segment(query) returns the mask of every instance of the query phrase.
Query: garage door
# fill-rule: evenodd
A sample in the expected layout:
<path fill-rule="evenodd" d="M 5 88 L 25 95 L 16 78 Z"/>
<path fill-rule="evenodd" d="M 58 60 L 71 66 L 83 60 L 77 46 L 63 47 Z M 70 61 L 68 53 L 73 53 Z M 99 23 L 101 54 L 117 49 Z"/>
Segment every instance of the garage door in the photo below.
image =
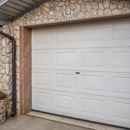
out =
<path fill-rule="evenodd" d="M 37 28 L 33 29 L 32 34 L 32 109 L 35 110 L 68 116 L 82 119 L 100 122 L 110 124 L 121 126 L 130 127 L 130 19 L 125 19 L 123 20 L 114 20 L 86 23 L 80 23 L 65 25 Z"/>

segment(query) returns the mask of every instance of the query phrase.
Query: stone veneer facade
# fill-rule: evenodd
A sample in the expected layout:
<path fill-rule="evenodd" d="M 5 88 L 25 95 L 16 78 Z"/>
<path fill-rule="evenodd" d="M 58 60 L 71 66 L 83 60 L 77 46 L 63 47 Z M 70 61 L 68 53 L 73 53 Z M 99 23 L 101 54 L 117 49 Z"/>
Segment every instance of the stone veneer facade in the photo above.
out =
<path fill-rule="evenodd" d="M 30 25 L 41 24 L 53 22 L 67 21 L 71 20 L 80 19 L 87 19 L 95 17 L 112 16 L 112 15 L 129 14 L 130 12 L 130 1 L 128 0 L 49 0 L 51 1 L 45 3 L 41 5 L 35 9 L 25 14 L 24 16 L 20 17 L 13 22 L 12 23 L 11 21 L 9 25 L 4 25 L 3 27 L 3 31 L 15 37 L 17 42 L 17 59 L 16 63 L 17 67 L 17 99 L 18 97 L 17 103 L 18 115 L 20 111 L 20 95 L 19 91 L 20 87 L 20 78 L 19 73 L 20 75 L 19 62 L 19 52 L 20 48 L 19 41 L 19 26 Z M 9 116 L 11 113 L 12 102 L 11 99 L 11 91 L 12 79 L 11 74 L 12 76 L 11 67 L 12 60 L 11 55 L 11 44 L 9 40 L 5 38 L 2 37 L 2 42 L 0 45 L 0 90 L 4 91 L 5 92 L 9 95 L 8 102 L 8 107 L 7 111 Z"/>

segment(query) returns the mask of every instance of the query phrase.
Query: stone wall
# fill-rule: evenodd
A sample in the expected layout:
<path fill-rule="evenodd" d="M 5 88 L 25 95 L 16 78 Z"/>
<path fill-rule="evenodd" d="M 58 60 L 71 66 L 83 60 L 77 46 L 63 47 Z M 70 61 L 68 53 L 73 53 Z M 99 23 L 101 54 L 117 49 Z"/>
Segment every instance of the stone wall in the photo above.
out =
<path fill-rule="evenodd" d="M 130 1 L 128 0 L 49 0 L 53 2 L 47 2 L 35 9 L 31 11 L 24 15 L 25 16 L 20 17 L 13 22 L 12 22 L 8 25 L 3 26 L 3 31 L 15 37 L 17 42 L 17 62 L 16 60 L 17 68 L 17 96 L 18 98 L 17 103 L 17 107 L 19 111 L 19 90 L 20 86 L 19 75 L 20 71 L 19 70 L 19 51 L 20 47 L 19 42 L 19 26 L 27 25 L 42 24 L 52 22 L 67 21 L 77 19 L 87 19 L 95 17 L 111 16 L 114 15 L 126 14 L 130 13 Z M 2 44 L 0 44 L 0 89 L 8 93 L 9 97 L 8 104 L 9 102 L 8 112 L 10 116 L 11 104 L 11 82 L 12 84 L 11 77 L 11 45 L 10 41 L 4 38 L 2 40 Z"/>
<path fill-rule="evenodd" d="M 11 97 L 12 99 L 11 95 L 11 93 L 12 79 L 11 81 L 12 77 L 12 73 L 11 70 L 12 66 L 11 62 L 12 64 L 11 53 L 11 47 L 10 40 L 7 39 L 2 36 L 0 38 L 0 90 L 8 94 L 9 95 L 7 100 L 7 104 L 8 110 L 7 108 L 8 113 L 11 113 L 11 108 L 12 104 Z"/>

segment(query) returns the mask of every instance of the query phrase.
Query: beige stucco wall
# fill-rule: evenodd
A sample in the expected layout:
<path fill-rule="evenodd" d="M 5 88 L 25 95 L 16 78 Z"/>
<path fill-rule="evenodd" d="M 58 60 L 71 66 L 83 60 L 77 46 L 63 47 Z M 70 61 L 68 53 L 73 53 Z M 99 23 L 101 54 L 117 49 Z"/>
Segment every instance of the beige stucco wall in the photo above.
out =
<path fill-rule="evenodd" d="M 29 12 L 28 13 L 12 22 L 8 25 L 3 26 L 3 31 L 15 37 L 17 42 L 17 62 L 16 60 L 17 68 L 17 98 L 18 98 L 17 102 L 18 114 L 20 109 L 19 102 L 21 101 L 19 100 L 20 94 L 19 96 L 20 83 L 19 78 L 20 80 L 19 73 L 20 75 L 19 64 L 19 52 L 20 48 L 19 41 L 19 26 L 28 25 L 38 24 L 42 24 L 52 22 L 67 21 L 77 19 L 89 19 L 95 17 L 110 16 L 124 14 L 130 14 L 130 1 L 128 0 L 55 0 L 52 2 L 47 2 L 35 9 Z M 11 46 L 10 41 L 4 38 L 2 38 L 2 43 L 0 43 L 0 66 L 3 66 L 0 70 L 0 88 L 1 90 L 6 92 L 9 96 L 8 103 L 8 113 L 10 116 L 12 103 L 11 100 L 11 82 L 12 84 L 11 77 Z"/>

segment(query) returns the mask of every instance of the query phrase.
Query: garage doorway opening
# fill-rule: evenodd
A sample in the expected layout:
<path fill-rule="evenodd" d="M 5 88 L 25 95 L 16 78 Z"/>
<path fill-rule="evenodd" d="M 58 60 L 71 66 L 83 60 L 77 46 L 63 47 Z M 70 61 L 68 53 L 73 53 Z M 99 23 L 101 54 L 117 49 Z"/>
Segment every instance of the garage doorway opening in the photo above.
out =
<path fill-rule="evenodd" d="M 21 27 L 21 40 L 24 40 L 24 45 L 22 45 L 21 60 L 21 67 L 24 72 L 21 75 L 21 85 L 27 86 L 26 89 L 21 88 L 22 95 L 21 102 L 25 107 L 21 106 L 21 112 L 26 113 L 32 109 L 40 111 L 69 116 L 76 118 L 89 120 L 104 123 L 127 127 L 129 127 L 129 114 L 128 110 L 130 102 L 130 95 L 128 94 L 129 88 L 128 89 L 130 75 L 129 74 L 129 59 L 130 43 L 129 30 L 130 30 L 129 25 L 130 19 L 125 19 L 121 20 L 114 20 L 95 22 L 69 24 L 67 25 L 61 25 L 39 28 L 35 28 L 31 29 L 29 28 Z M 124 113 L 120 112 L 123 108 Z"/>

